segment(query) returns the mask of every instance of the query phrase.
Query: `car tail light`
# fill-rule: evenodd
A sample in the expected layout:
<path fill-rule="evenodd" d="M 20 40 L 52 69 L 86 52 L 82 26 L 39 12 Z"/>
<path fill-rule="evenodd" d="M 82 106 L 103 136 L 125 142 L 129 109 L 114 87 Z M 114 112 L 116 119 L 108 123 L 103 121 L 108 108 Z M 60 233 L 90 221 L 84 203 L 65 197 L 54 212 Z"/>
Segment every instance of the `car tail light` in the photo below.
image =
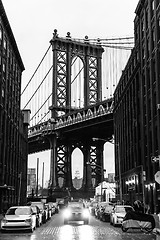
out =
<path fill-rule="evenodd" d="M 66 219 L 67 218 L 71 216 L 71 211 L 69 209 L 65 209 L 63 213 L 63 215 Z"/>

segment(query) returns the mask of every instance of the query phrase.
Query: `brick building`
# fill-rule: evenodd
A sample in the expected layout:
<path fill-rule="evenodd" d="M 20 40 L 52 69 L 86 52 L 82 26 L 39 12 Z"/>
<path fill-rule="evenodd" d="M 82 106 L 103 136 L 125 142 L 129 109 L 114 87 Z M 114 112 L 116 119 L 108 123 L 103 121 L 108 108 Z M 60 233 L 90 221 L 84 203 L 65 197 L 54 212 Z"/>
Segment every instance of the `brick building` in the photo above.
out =
<path fill-rule="evenodd" d="M 160 23 L 160 0 L 140 0 L 135 11 L 136 14 L 134 22 L 134 33 L 135 45 L 127 64 L 123 72 L 115 92 L 114 97 L 115 106 L 114 113 L 114 122 L 116 149 L 116 179 L 119 185 L 118 190 L 118 196 L 132 203 L 135 199 L 139 199 L 150 206 L 152 213 L 160 211 L 160 186 L 155 180 L 155 174 L 159 169 L 159 161 L 153 162 L 152 158 L 160 155 L 160 110 L 159 106 L 160 102 Z M 121 176 L 121 182 L 119 180 Z"/>
<path fill-rule="evenodd" d="M 24 67 L 15 39 L 6 14 L 5 10 L 1 1 L 0 2 L 0 212 L 3 207 L 3 202 L 4 196 L 8 201 L 10 205 L 24 203 L 26 198 L 27 182 L 27 157 L 28 153 L 27 149 L 28 127 L 28 110 L 22 111 L 20 109 L 21 78 Z"/>

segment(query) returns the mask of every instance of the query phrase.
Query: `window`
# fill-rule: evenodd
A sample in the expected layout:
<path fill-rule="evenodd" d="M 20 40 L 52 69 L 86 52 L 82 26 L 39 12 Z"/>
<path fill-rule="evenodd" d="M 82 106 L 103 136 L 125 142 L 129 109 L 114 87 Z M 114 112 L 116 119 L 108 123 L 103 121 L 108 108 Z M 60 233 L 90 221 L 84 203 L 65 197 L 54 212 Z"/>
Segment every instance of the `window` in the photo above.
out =
<path fill-rule="evenodd" d="M 152 0 L 151 3 L 151 17 L 153 17 L 154 13 L 154 0 Z"/>
<path fill-rule="evenodd" d="M 7 47 L 7 42 L 6 38 L 4 38 L 3 45 L 3 46 L 6 51 Z"/>

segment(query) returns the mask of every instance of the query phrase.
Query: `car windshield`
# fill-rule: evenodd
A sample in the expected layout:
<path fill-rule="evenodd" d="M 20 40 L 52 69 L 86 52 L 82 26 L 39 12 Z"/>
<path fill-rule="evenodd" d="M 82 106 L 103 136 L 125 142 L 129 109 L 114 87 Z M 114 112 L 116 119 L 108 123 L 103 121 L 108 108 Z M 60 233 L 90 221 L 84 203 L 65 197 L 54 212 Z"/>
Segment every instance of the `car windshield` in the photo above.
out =
<path fill-rule="evenodd" d="M 12 208 L 8 210 L 6 214 L 7 215 L 30 215 L 30 209 L 28 208 Z"/>

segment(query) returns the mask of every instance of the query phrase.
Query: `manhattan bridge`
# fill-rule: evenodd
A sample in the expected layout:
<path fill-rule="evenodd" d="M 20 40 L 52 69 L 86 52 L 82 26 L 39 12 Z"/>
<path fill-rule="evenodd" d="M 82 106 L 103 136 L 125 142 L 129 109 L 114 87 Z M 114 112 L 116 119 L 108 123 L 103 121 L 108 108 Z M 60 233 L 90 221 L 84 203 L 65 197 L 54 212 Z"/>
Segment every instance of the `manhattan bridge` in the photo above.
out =
<path fill-rule="evenodd" d="M 134 41 L 133 37 L 126 37 L 99 39 L 90 39 L 86 35 L 84 39 L 78 39 L 72 38 L 70 33 L 68 32 L 66 37 L 59 37 L 57 30 L 54 30 L 53 37 L 50 42 L 49 46 L 38 66 L 27 84 L 22 91 L 21 95 L 22 109 L 31 109 L 29 132 L 28 133 L 28 153 L 30 154 L 47 150 L 51 150 L 50 168 L 49 197 L 53 198 L 66 196 L 68 193 L 75 197 L 93 197 L 95 187 L 104 179 L 103 168 L 103 151 L 105 142 L 112 140 L 114 132 L 113 119 L 113 94 L 134 45 Z M 81 189 L 75 189 L 72 182 L 72 153 L 77 148 L 83 153 L 83 179 Z"/>

